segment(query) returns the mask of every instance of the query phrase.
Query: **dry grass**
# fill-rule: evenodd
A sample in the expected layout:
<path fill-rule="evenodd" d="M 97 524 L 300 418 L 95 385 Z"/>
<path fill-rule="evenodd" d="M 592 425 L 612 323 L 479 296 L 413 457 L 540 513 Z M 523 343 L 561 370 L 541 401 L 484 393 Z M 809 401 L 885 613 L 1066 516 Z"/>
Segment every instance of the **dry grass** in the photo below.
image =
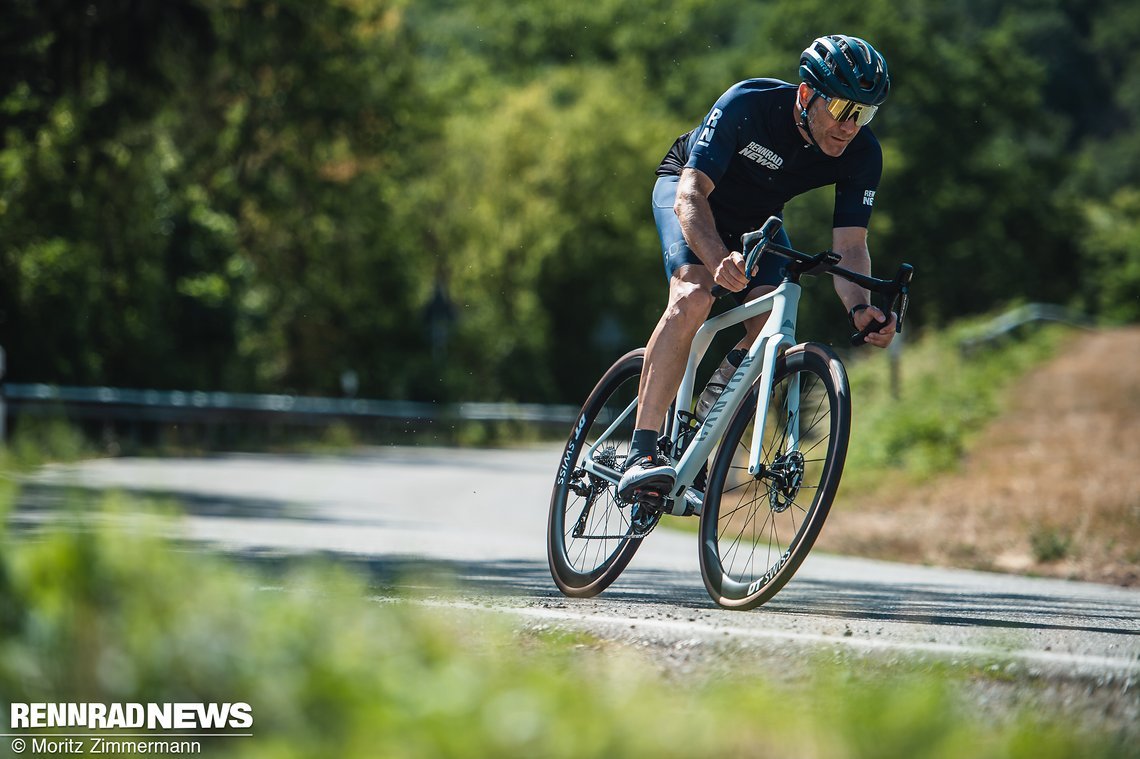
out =
<path fill-rule="evenodd" d="M 1140 585 L 1140 327 L 1081 334 L 1057 358 L 1036 370 L 1014 388 L 1004 412 L 975 440 L 958 471 L 916 484 L 901 475 L 889 479 L 873 494 L 842 491 L 818 544 L 822 550 L 896 560 L 1073 578 L 1127 585 Z"/>

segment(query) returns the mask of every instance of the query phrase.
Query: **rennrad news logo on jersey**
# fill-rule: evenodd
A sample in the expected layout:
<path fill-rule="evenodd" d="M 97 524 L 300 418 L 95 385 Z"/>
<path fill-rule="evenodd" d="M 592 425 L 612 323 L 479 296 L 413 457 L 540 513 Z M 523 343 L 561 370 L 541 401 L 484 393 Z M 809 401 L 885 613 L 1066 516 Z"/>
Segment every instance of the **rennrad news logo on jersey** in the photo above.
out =
<path fill-rule="evenodd" d="M 15 729 L 58 728 L 79 728 L 87 730 L 119 729 L 126 728 L 155 730 L 234 729 L 247 729 L 253 726 L 252 706 L 245 702 L 228 703 L 11 703 L 9 727 Z"/>

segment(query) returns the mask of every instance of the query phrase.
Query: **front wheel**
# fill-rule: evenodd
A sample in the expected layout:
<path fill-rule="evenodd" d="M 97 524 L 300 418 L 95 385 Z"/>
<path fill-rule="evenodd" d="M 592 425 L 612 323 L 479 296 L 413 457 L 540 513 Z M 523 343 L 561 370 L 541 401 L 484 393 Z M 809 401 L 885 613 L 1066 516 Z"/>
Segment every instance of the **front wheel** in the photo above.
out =
<path fill-rule="evenodd" d="M 793 347 L 777 361 L 761 446 L 760 472 L 749 474 L 759 390 L 754 387 L 731 421 L 714 459 L 700 525 L 700 562 L 705 585 L 714 601 L 727 608 L 750 609 L 768 601 L 789 581 L 811 549 L 826 518 L 840 481 L 850 434 L 850 398 L 845 368 L 828 347 L 810 343 Z"/>
<path fill-rule="evenodd" d="M 637 396 L 645 350 L 639 349 L 622 356 L 600 379 L 576 419 L 560 461 L 551 500 L 548 527 L 548 558 L 552 576 L 561 591 L 571 597 L 592 597 L 608 587 L 622 572 L 639 546 L 647 527 L 636 515 L 631 522 L 631 507 L 616 497 L 616 484 L 588 472 L 582 467 L 587 453 L 620 416 L 626 415 L 598 447 L 594 455 L 594 462 L 620 472 L 628 454 L 635 418 L 632 406 Z"/>

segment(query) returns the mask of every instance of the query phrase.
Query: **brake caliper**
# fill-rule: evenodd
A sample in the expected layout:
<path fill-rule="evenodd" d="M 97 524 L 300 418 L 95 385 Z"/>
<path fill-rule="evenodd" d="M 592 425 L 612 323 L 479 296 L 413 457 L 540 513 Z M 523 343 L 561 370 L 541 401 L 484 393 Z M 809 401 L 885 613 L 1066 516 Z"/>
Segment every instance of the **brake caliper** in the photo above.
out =
<path fill-rule="evenodd" d="M 768 487 L 769 499 L 772 511 L 779 513 L 784 511 L 792 505 L 802 485 L 805 467 L 805 461 L 801 452 L 795 450 L 779 456 L 765 472 L 771 479 Z"/>

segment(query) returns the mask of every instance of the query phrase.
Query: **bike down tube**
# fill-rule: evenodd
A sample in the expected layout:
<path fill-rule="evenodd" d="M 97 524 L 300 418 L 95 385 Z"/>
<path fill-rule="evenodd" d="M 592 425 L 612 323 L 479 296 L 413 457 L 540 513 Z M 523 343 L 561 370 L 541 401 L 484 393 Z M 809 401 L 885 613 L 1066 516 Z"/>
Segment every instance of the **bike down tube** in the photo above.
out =
<path fill-rule="evenodd" d="M 795 316 L 801 289 L 799 285 L 786 281 L 773 291 L 708 321 L 698 330 L 678 398 L 678 408 L 683 397 L 691 397 L 696 364 L 707 349 L 713 335 L 725 328 L 770 311 L 771 315 L 743 361 L 716 402 L 694 440 L 680 459 L 676 486 L 671 496 L 673 500 L 673 513 L 682 513 L 684 508 L 680 493 L 691 484 L 700 468 L 707 460 L 745 397 L 744 393 L 760 378 L 770 394 L 775 359 L 781 346 L 794 344 Z M 752 466 L 759 468 L 759 454 L 754 454 Z M 762 406 L 767 396 L 762 394 Z"/>
<path fill-rule="evenodd" d="M 708 319 L 698 330 L 694 337 L 681 383 L 678 389 L 675 410 L 690 409 L 695 392 L 695 377 L 697 368 L 706 353 L 714 337 L 721 331 L 751 318 L 773 310 L 779 288 L 771 293 L 752 300 L 715 317 Z M 675 419 L 671 436 L 671 443 L 676 447 L 682 427 L 679 419 Z"/>

